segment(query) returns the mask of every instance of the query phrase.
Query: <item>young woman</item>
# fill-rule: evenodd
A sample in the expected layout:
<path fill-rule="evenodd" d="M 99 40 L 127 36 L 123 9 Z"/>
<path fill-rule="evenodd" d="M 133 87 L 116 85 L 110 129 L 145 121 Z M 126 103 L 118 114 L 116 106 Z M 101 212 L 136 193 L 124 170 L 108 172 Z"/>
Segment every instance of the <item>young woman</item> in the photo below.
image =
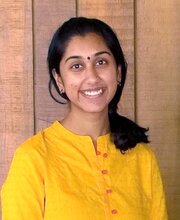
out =
<path fill-rule="evenodd" d="M 167 220 L 163 187 L 156 159 L 152 151 L 147 145 L 148 141 L 145 129 L 126 118 L 119 115 L 116 111 L 125 82 L 127 65 L 117 37 L 110 27 L 100 20 L 80 17 L 70 19 L 61 26 L 55 33 L 49 48 L 48 61 L 50 80 L 50 91 L 53 84 L 60 95 L 68 101 L 70 108 L 68 114 L 62 121 L 56 121 L 49 127 L 28 140 L 17 149 L 6 181 L 3 186 L 2 193 L 2 206 L 3 220 L 24 220 L 28 219 L 45 220 L 142 220 Z"/>

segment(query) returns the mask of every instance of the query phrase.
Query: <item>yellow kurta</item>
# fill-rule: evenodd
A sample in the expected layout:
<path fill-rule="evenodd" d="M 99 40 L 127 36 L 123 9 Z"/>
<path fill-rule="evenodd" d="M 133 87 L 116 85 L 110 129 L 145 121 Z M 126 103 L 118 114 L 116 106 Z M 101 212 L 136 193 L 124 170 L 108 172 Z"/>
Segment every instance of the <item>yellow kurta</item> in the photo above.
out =
<path fill-rule="evenodd" d="M 87 136 L 80 136 L 73 133 L 64 128 L 60 123 L 56 121 L 48 128 L 40 132 L 28 140 L 19 147 L 16 152 L 7 178 L 2 189 L 2 212 L 3 220 L 167 220 L 165 202 L 163 188 L 159 171 L 156 159 L 151 149 L 146 144 L 139 144 L 123 156 L 111 141 L 109 134 L 99 137 L 97 141 L 97 152 L 95 152 L 91 138 Z"/>

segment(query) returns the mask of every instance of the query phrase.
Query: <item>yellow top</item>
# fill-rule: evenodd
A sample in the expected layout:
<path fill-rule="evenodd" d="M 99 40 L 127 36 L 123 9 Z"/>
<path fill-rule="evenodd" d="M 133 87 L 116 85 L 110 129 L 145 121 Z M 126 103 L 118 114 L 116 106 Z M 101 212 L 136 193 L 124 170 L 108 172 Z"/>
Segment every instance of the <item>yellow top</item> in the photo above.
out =
<path fill-rule="evenodd" d="M 139 144 L 133 149 L 123 155 L 114 145 L 110 139 L 110 134 L 99 137 L 97 141 L 97 152 L 95 152 L 91 138 L 87 136 L 80 136 L 73 133 L 64 128 L 60 123 L 56 121 L 48 128 L 40 132 L 33 137 L 29 139 L 18 148 L 16 152 L 7 178 L 2 189 L 2 212 L 3 220 L 102 220 L 167 220 L 165 202 L 163 188 L 157 162 L 153 153 L 147 145 L 143 144 Z"/>

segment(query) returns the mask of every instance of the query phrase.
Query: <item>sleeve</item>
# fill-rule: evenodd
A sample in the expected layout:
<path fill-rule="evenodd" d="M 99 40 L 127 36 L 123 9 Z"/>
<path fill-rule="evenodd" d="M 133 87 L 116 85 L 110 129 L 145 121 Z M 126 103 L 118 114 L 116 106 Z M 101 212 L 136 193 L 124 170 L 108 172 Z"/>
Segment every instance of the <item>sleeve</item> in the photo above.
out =
<path fill-rule="evenodd" d="M 154 154 L 152 154 L 152 181 L 151 185 L 152 189 L 152 202 L 151 211 L 151 215 L 150 219 L 153 220 L 168 220 L 168 218 L 166 206 L 165 195 L 162 181 L 160 172 L 158 163 L 156 158 Z"/>
<path fill-rule="evenodd" d="M 16 152 L 13 159 L 9 172 L 8 176 L 2 188 L 1 194 L 2 204 L 2 220 L 27 220 L 31 219 L 42 220 L 44 211 L 44 187 L 42 171 L 42 167 L 41 160 L 36 152 L 25 152 L 23 148 L 19 148 Z"/>

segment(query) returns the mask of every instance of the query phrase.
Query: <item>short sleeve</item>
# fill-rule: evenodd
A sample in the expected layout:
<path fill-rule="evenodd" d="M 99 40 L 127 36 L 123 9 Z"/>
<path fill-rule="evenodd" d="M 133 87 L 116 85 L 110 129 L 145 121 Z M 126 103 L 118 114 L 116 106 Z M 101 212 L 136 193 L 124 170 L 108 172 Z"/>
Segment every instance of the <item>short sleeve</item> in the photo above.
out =
<path fill-rule="evenodd" d="M 43 170 L 43 164 L 41 159 L 37 152 L 27 152 L 22 148 L 18 148 L 14 156 L 9 172 L 8 176 L 2 188 L 1 194 L 2 204 L 2 220 L 27 220 L 31 219 L 42 220 L 44 211 L 44 193 Z"/>

